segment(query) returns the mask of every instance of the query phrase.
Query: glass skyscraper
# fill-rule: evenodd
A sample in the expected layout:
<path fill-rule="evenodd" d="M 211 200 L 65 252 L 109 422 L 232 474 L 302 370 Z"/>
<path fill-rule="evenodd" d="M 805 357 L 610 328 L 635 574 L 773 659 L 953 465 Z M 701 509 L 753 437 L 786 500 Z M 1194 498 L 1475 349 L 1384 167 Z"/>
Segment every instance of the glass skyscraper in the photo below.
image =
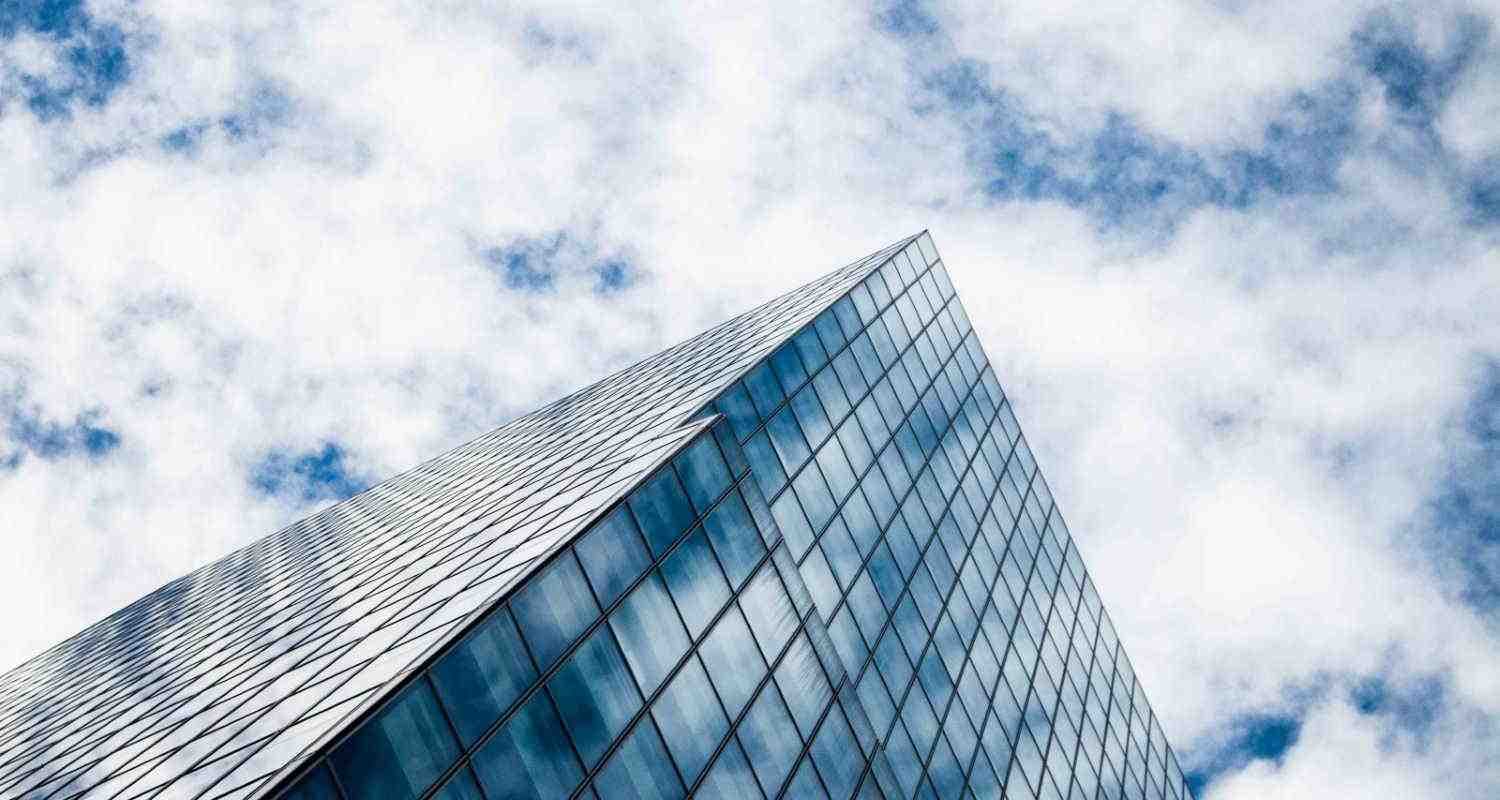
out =
<path fill-rule="evenodd" d="M 479 800 L 510 798 L 952 798 L 1185 800 L 1191 794 L 928 234 L 906 239 L 581 390 L 169 584 L 0 677 L 0 796 L 22 798 L 347 798 Z"/>

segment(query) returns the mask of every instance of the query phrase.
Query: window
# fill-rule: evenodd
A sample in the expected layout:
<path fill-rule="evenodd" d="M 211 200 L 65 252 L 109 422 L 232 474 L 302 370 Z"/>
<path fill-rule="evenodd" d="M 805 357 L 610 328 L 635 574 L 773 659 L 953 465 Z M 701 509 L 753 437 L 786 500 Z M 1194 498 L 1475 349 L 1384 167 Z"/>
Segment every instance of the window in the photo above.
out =
<path fill-rule="evenodd" d="M 730 596 L 730 590 L 710 548 L 707 535 L 702 527 L 695 527 L 693 531 L 667 558 L 660 568 L 673 598 L 687 625 L 689 637 L 697 639 Z M 743 532 L 744 538 L 760 545 L 759 537 L 752 528 Z"/>
<path fill-rule="evenodd" d="M 632 516 L 625 505 L 621 505 L 599 522 L 576 545 L 577 554 L 600 601 L 606 607 L 613 603 L 628 586 L 650 566 L 651 559 Z"/>
<path fill-rule="evenodd" d="M 330 762 L 342 785 L 353 797 L 402 800 L 419 796 L 457 759 L 460 751 L 452 731 L 443 717 L 428 681 L 422 677 L 406 688 L 375 717 L 365 723 L 330 755 Z"/>
<path fill-rule="evenodd" d="M 721 739 L 727 734 L 729 725 L 706 674 L 696 658 L 690 658 L 653 707 L 653 714 L 670 751 L 687 782 L 691 784 L 706 765 Z"/>
<path fill-rule="evenodd" d="M 611 617 L 610 624 L 617 636 L 626 658 L 645 693 L 652 693 L 688 648 L 689 641 L 660 574 L 654 573 L 636 587 Z"/>
<path fill-rule="evenodd" d="M 564 664 L 548 684 L 565 723 L 587 764 L 596 763 L 612 740 L 618 735 L 641 704 L 640 694 L 627 669 L 623 658 L 608 627 L 600 627 Z"/>
<path fill-rule="evenodd" d="M 598 617 L 599 610 L 572 553 L 564 552 L 554 563 L 518 592 L 512 606 L 518 624 L 538 663 L 544 667 L 549 664 Z"/>
<path fill-rule="evenodd" d="M 673 460 L 679 475 L 695 508 L 699 514 L 705 513 L 710 507 L 730 485 L 731 479 L 727 466 L 711 436 L 701 435 Z"/>
<path fill-rule="evenodd" d="M 801 741 L 790 732 L 795 731 L 794 724 L 774 683 L 768 683 L 756 700 L 740 726 L 739 739 L 763 786 L 776 787 L 770 791 L 775 792 L 792 768 L 801 749 Z"/>
<path fill-rule="evenodd" d="M 695 515 L 678 480 L 670 467 L 664 467 L 638 488 L 631 496 L 628 502 L 654 555 L 660 556 L 694 521 Z"/>
<path fill-rule="evenodd" d="M 470 746 L 504 713 L 537 676 L 507 608 L 500 608 L 493 613 L 458 645 L 433 666 L 431 676 L 437 692 L 463 743 Z"/>
<path fill-rule="evenodd" d="M 649 718 L 645 718 L 612 756 L 594 782 L 594 789 L 603 800 L 678 800 L 684 796 L 682 783 L 664 749 L 658 732 Z"/>
<path fill-rule="evenodd" d="M 732 586 L 736 588 L 742 584 L 765 554 L 765 547 L 740 493 L 736 490 L 727 496 L 723 502 L 703 521 L 704 528 Z"/>

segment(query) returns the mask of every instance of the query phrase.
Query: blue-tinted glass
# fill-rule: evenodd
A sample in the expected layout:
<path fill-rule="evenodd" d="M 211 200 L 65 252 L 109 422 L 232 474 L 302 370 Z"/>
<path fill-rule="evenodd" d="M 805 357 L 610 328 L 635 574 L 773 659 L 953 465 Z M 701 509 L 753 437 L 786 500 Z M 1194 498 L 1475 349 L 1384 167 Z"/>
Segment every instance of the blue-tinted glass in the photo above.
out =
<path fill-rule="evenodd" d="M 844 343 L 844 336 L 834 312 L 830 309 L 820 314 L 814 321 L 813 325 L 817 330 L 819 336 L 827 350 L 830 354 L 838 351 Z"/>
<path fill-rule="evenodd" d="M 853 288 L 849 294 L 859 315 L 862 324 L 866 324 L 875 317 L 878 311 L 875 301 L 871 295 L 869 289 L 863 283 Z"/>
<path fill-rule="evenodd" d="M 730 590 L 710 548 L 704 528 L 697 527 L 664 561 L 660 570 L 687 626 L 690 637 L 697 638 L 729 598 Z M 759 535 L 751 528 L 742 534 L 760 545 Z M 731 495 L 730 500 L 739 503 L 738 495 Z"/>
<path fill-rule="evenodd" d="M 729 725 L 706 675 L 697 658 L 688 661 L 667 687 L 653 707 L 653 715 L 682 775 L 691 784 L 706 765 L 719 743 L 728 732 Z"/>
<path fill-rule="evenodd" d="M 599 612 L 594 599 L 571 552 L 564 552 L 553 564 L 518 592 L 512 605 L 516 620 L 538 663 L 547 666 L 597 618 Z"/>
<path fill-rule="evenodd" d="M 769 364 L 764 361 L 747 373 L 744 380 L 759 415 L 762 419 L 768 418 L 780 403 L 785 396 Z"/>
<path fill-rule="evenodd" d="M 620 645 L 644 692 L 652 693 L 687 649 L 689 640 L 659 573 L 653 573 L 637 586 L 610 618 L 610 624 L 618 637 Z"/>
<path fill-rule="evenodd" d="M 703 800 L 755 800 L 763 795 L 739 744 L 731 739 L 714 764 L 694 796 Z"/>
<path fill-rule="evenodd" d="M 470 769 L 464 768 L 457 773 L 437 792 L 433 796 L 433 800 L 485 800 Z"/>
<path fill-rule="evenodd" d="M 775 677 L 794 719 L 805 738 L 810 737 L 820 716 L 832 698 L 832 690 L 805 632 L 796 638 L 775 671 Z"/>
<path fill-rule="evenodd" d="M 861 566 L 861 555 L 841 520 L 836 520 L 823 535 L 821 543 L 830 565 L 841 586 L 846 587 L 853 581 Z"/>
<path fill-rule="evenodd" d="M 794 346 L 786 344 L 776 350 L 770 358 L 770 362 L 779 379 L 784 390 L 788 395 L 807 379 L 808 374 Z"/>
<path fill-rule="evenodd" d="M 802 503 L 805 512 L 814 532 L 819 531 L 831 520 L 837 509 L 833 495 L 816 464 L 810 464 L 794 479 L 793 486 Z M 794 547 L 794 555 L 800 555 Z"/>
<path fill-rule="evenodd" d="M 845 389 L 836 373 L 832 370 L 824 370 L 816 375 L 812 385 L 829 419 L 834 422 L 841 420 L 852 408 L 850 396 Z M 846 357 L 840 356 L 841 360 Z"/>
<path fill-rule="evenodd" d="M 817 454 L 816 459 L 827 481 L 834 498 L 840 502 L 846 497 L 856 484 L 856 477 L 838 440 L 834 439 L 827 442 Z"/>
<path fill-rule="evenodd" d="M 283 800 L 339 800 L 338 792 L 326 767 L 319 766 L 305 776 L 282 796 Z"/>
<path fill-rule="evenodd" d="M 792 396 L 789 406 L 794 412 L 809 444 L 814 447 L 821 443 L 832 431 L 831 423 L 817 395 L 815 387 L 810 384 Z"/>
<path fill-rule="evenodd" d="M 857 755 L 860 751 L 839 707 L 835 706 L 829 713 L 812 744 L 810 752 L 831 798 L 847 798 L 852 794 L 858 782 L 862 765 Z"/>
<path fill-rule="evenodd" d="M 757 484 L 766 496 L 774 496 L 786 482 L 786 474 L 781 461 L 769 438 L 767 431 L 760 431 L 745 443 L 744 451 Z"/>
<path fill-rule="evenodd" d="M 820 341 L 816 332 L 812 327 L 807 327 L 793 338 L 793 342 L 808 369 L 815 372 L 828 362 L 828 352 Z"/>
<path fill-rule="evenodd" d="M 630 496 L 629 504 L 654 555 L 660 556 L 695 519 L 695 515 L 683 490 L 672 469 L 664 467 L 644 483 Z"/>
<path fill-rule="evenodd" d="M 459 746 L 440 709 L 426 678 L 413 683 L 375 717 L 365 723 L 330 755 L 330 762 L 342 786 L 354 797 L 384 799 L 414 798 L 426 790 L 460 754 Z"/>
<path fill-rule="evenodd" d="M 470 746 L 496 721 L 534 680 L 536 673 L 517 632 L 508 610 L 502 607 L 494 612 L 466 638 L 432 667 L 431 674 L 435 688 L 463 743 Z"/>
<path fill-rule="evenodd" d="M 766 665 L 747 625 L 738 609 L 731 607 L 709 633 L 700 647 L 699 653 L 712 680 L 718 689 L 727 713 L 732 717 L 737 715 L 756 688 L 766 671 Z"/>
<path fill-rule="evenodd" d="M 783 797 L 787 800 L 828 800 L 829 796 L 824 790 L 821 784 L 810 759 L 805 759 L 798 768 Z"/>
<path fill-rule="evenodd" d="M 846 339 L 856 336 L 864 326 L 850 298 L 844 297 L 835 302 L 832 308 L 833 313 L 837 318 L 843 333 Z"/>
<path fill-rule="evenodd" d="M 789 473 L 793 472 L 810 457 L 811 451 L 793 412 L 790 406 L 783 408 L 768 421 L 766 430 L 785 470 Z"/>
<path fill-rule="evenodd" d="M 772 504 L 772 513 L 788 547 L 795 557 L 800 557 L 811 544 L 814 538 L 814 532 L 803 513 L 796 491 L 786 491 Z M 810 467 L 804 473 L 816 471 L 816 467 Z"/>
<path fill-rule="evenodd" d="M 724 423 L 714 424 L 711 430 L 718 444 L 732 475 L 737 478 L 742 476 L 750 469 L 741 447 L 736 441 L 733 434 Z"/>
<path fill-rule="evenodd" d="M 699 514 L 704 513 L 731 484 L 731 476 L 712 436 L 701 436 L 674 459 L 678 473 L 688 494 Z"/>
<path fill-rule="evenodd" d="M 736 489 L 704 521 L 703 525 L 715 551 L 731 584 L 736 588 L 748 577 L 765 553 L 765 547 L 740 493 Z"/>
<path fill-rule="evenodd" d="M 759 423 L 759 417 L 748 391 L 743 383 L 735 383 L 718 398 L 718 408 L 726 417 L 737 439 L 742 441 L 754 431 Z"/>
<path fill-rule="evenodd" d="M 801 749 L 801 741 L 795 733 L 795 726 L 774 683 L 769 683 L 756 699 L 739 727 L 739 739 L 763 786 L 779 787 L 793 766 Z"/>
<path fill-rule="evenodd" d="M 564 721 L 587 765 L 596 763 L 612 740 L 618 735 L 641 704 L 641 697 L 607 625 L 598 629 L 557 672 L 548 684 Z"/>
<path fill-rule="evenodd" d="M 773 660 L 799 626 L 798 614 L 775 571 L 768 564 L 750 580 L 743 592 L 739 601 L 749 624 L 768 659 Z"/>
<path fill-rule="evenodd" d="M 621 505 L 599 522 L 576 545 L 577 555 L 601 603 L 607 606 L 614 602 L 625 589 L 650 566 L 651 559 L 631 514 L 625 506 Z"/>
<path fill-rule="evenodd" d="M 684 796 L 683 786 L 664 749 L 660 738 L 650 719 L 646 718 L 641 721 L 605 765 L 592 786 L 603 800 L 678 800 Z"/>

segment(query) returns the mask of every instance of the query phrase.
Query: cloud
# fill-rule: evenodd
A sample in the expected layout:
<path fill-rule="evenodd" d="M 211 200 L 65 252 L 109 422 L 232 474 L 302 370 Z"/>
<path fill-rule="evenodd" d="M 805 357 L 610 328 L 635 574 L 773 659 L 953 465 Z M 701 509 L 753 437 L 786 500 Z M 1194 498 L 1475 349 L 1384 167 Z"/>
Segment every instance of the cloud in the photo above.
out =
<path fill-rule="evenodd" d="M 206 8 L 162 1 L 115 3 L 8 6 L 0 23 L 0 431 L 0 495 L 13 557 L 0 562 L 6 638 L 0 662 L 13 663 L 172 578 L 329 502 L 909 232 L 930 227 L 1183 765 L 1203 774 L 1203 796 L 1362 796 L 1380 780 L 1387 795 L 1492 796 L 1500 781 L 1482 758 L 1498 747 L 1500 635 L 1493 622 L 1493 398 L 1500 337 L 1495 221 L 1500 194 L 1493 9 L 1440 2 L 1418 12 L 1370 4 L 1162 3 L 1152 7 L 936 3 L 745 8 L 732 17 L 692 7 L 617 11 L 577 5 L 369 5 L 356 15 L 313 3 Z"/>

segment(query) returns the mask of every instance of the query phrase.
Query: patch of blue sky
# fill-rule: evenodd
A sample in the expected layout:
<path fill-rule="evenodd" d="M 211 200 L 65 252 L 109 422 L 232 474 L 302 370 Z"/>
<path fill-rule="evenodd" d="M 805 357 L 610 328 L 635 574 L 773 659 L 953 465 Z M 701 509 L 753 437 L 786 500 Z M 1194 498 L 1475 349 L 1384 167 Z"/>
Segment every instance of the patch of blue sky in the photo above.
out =
<path fill-rule="evenodd" d="M 6 431 L 9 442 L 8 452 L 0 452 L 0 466 L 15 469 L 27 455 L 49 461 L 78 456 L 97 461 L 103 459 L 121 445 L 121 434 L 101 422 L 105 415 L 102 409 L 93 409 L 77 414 L 70 423 L 46 418 L 40 408 L 16 406 L 9 410 Z"/>
<path fill-rule="evenodd" d="M 101 106 L 130 78 L 131 66 L 124 33 L 117 25 L 96 20 L 81 0 L 8 0 L 0 5 L 0 43 L 10 39 L 24 31 L 49 39 L 60 49 L 60 61 L 65 67 L 61 75 L 20 75 L 21 94 L 32 113 L 44 120 L 67 119 L 76 105 Z"/>
<path fill-rule="evenodd" d="M 326 442 L 320 447 L 300 452 L 289 450 L 274 450 L 265 454 L 251 468 L 249 478 L 252 488 L 261 495 L 299 502 L 339 501 L 355 494 L 370 486 L 370 481 L 358 473 L 349 462 L 347 450 L 335 442 Z"/>
<path fill-rule="evenodd" d="M 638 280 L 638 268 L 627 258 L 619 254 L 601 255 L 597 246 L 562 229 L 535 236 L 519 236 L 504 245 L 486 248 L 481 254 L 488 267 L 497 274 L 507 289 L 532 294 L 542 294 L 556 291 L 561 276 L 575 272 L 585 275 L 591 282 L 593 291 L 598 294 L 609 294 L 629 288 Z"/>
<path fill-rule="evenodd" d="M 1462 600 L 1485 612 L 1500 610 L 1500 356 L 1492 356 L 1480 367 L 1477 380 L 1448 447 L 1449 463 L 1434 493 L 1426 526 L 1428 533 L 1419 543 L 1422 553 L 1434 563 L 1445 584 L 1453 588 Z"/>
<path fill-rule="evenodd" d="M 1239 716 L 1227 724 L 1230 733 L 1219 751 L 1185 776 L 1189 787 L 1195 796 L 1202 796 L 1205 788 L 1220 776 L 1242 769 L 1253 760 L 1265 760 L 1278 762 L 1297 741 L 1301 731 L 1302 721 L 1300 716 L 1290 713 L 1256 713 Z"/>

